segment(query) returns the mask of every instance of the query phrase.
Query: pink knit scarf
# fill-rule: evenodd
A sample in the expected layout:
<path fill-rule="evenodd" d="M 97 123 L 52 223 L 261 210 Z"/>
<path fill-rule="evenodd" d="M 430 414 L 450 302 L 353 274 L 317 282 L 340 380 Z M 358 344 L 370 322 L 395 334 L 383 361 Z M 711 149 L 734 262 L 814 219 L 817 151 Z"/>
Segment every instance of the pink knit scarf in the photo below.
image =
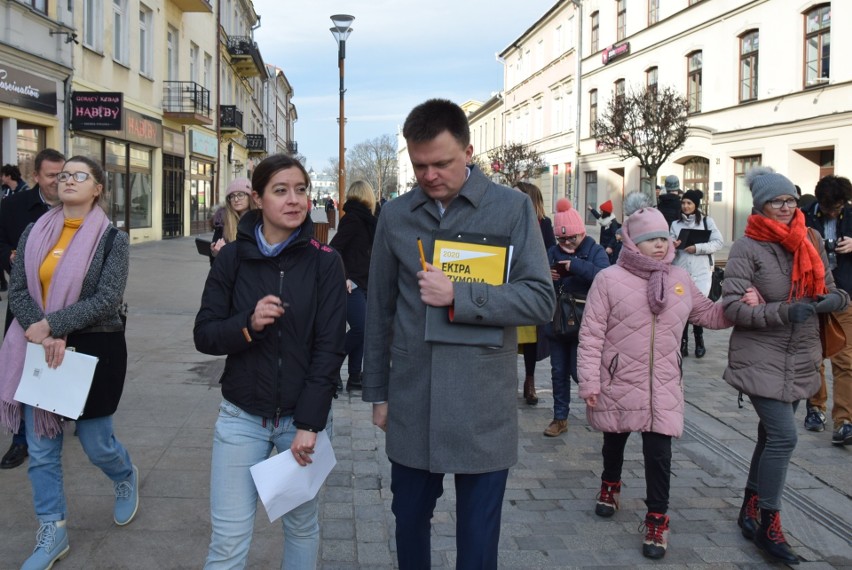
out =
<path fill-rule="evenodd" d="M 617 264 L 633 274 L 648 281 L 647 296 L 651 312 L 655 315 L 659 314 L 665 306 L 668 286 L 668 276 L 671 269 L 671 264 L 674 257 L 674 246 L 669 238 L 669 249 L 663 260 L 656 260 L 641 253 L 626 231 L 622 233 L 623 247 L 618 257 Z"/>
<path fill-rule="evenodd" d="M 101 208 L 95 207 L 89 212 L 59 260 L 52 277 L 47 297 L 47 307 L 44 306 L 41 282 L 39 276 L 39 268 L 58 242 L 64 226 L 65 219 L 63 208 L 59 207 L 46 212 L 34 225 L 29 234 L 23 255 L 28 294 L 45 315 L 55 312 L 74 304 L 79 300 L 83 282 L 101 237 L 109 225 L 109 220 Z M 23 329 L 16 318 L 14 319 L 0 348 L 0 423 L 14 432 L 18 430 L 22 411 L 20 404 L 13 399 L 22 375 L 27 343 Z M 36 408 L 34 431 L 39 436 L 55 437 L 62 429 L 60 417 Z"/>

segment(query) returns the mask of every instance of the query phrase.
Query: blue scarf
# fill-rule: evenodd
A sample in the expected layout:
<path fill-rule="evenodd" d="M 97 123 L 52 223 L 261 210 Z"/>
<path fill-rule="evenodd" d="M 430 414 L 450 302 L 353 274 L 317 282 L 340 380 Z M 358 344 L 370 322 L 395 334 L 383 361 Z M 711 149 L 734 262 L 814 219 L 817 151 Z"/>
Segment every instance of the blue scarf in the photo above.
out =
<path fill-rule="evenodd" d="M 265 239 L 262 232 L 263 224 L 259 222 L 255 228 L 255 235 L 259 250 L 265 257 L 277 257 L 284 248 L 295 240 L 300 234 L 301 228 L 297 228 L 285 241 L 278 244 L 269 244 Z"/>

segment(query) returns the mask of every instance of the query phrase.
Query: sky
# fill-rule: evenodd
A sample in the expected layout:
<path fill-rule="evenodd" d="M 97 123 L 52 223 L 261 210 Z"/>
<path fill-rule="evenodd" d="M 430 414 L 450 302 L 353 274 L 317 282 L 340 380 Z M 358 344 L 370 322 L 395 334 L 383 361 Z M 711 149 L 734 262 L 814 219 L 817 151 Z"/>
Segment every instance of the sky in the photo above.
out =
<path fill-rule="evenodd" d="M 486 101 L 503 87 L 503 68 L 496 56 L 519 37 L 555 4 L 556 0 L 355 0 L 311 0 L 296 2 L 285 0 L 254 0 L 255 11 L 261 16 L 261 27 L 254 32 L 264 63 L 275 65 L 283 70 L 294 90 L 294 101 L 299 119 L 295 125 L 295 137 L 300 153 L 305 156 L 309 167 L 322 171 L 338 153 L 339 78 L 337 45 L 329 29 L 332 25 L 330 15 L 342 13 L 354 16 L 353 31 L 346 43 L 345 80 L 346 147 L 387 134 L 395 136 L 409 111 L 419 103 L 433 97 L 447 98 L 460 104 L 471 99 Z"/>

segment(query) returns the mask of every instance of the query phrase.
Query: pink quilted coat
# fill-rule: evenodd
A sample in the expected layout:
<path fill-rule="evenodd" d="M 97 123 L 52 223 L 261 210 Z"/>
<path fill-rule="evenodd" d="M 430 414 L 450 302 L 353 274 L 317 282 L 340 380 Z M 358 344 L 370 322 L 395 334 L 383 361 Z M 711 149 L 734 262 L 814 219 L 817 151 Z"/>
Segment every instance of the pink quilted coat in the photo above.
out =
<path fill-rule="evenodd" d="M 579 396 L 584 399 L 598 394 L 595 409 L 587 407 L 587 417 L 591 427 L 604 432 L 654 432 L 679 438 L 683 430 L 683 397 L 682 358 L 678 349 L 686 322 L 712 329 L 728 328 L 733 324 L 724 317 L 722 305 L 714 303 L 701 294 L 686 271 L 673 265 L 669 274 L 665 308 L 656 316 L 651 313 L 647 298 L 647 281 L 616 265 L 603 270 L 598 274 L 589 291 L 581 328 L 578 356 Z"/>

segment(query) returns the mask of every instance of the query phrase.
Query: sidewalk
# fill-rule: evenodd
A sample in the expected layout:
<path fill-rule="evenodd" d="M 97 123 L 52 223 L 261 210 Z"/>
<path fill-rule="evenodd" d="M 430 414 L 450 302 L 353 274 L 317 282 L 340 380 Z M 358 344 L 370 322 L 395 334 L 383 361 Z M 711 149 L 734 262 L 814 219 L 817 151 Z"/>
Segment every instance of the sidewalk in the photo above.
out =
<path fill-rule="evenodd" d="M 756 417 L 750 405 L 738 410 L 735 392 L 720 379 L 725 363 L 728 333 L 707 331 L 707 357 L 685 359 L 686 433 L 674 443 L 670 549 L 664 560 L 655 563 L 641 556 L 641 534 L 636 530 L 644 514 L 644 486 L 640 436 L 632 436 L 627 448 L 621 511 L 609 520 L 593 515 L 601 467 L 601 435 L 589 428 L 575 390 L 568 434 L 550 440 L 541 433 L 551 418 L 548 364 L 539 362 L 536 378 L 541 404 L 527 407 L 518 393 L 520 462 L 511 470 L 503 511 L 500 568 L 766 568 L 766 561 L 735 525 L 756 428 Z M 64 459 L 71 553 L 55 569 L 165 569 L 200 568 L 205 557 L 209 536 L 209 474 L 212 431 L 221 397 L 217 382 L 224 360 L 197 353 L 192 342 L 192 328 L 209 263 L 196 253 L 192 237 L 135 245 L 131 249 L 131 277 L 125 298 L 131 307 L 128 323 L 129 369 L 123 400 L 115 417 L 117 435 L 127 446 L 141 474 L 139 514 L 129 527 L 119 528 L 112 523 L 112 484 L 85 458 L 76 439 L 68 434 Z M 371 424 L 370 406 L 346 393 L 334 402 L 334 447 L 339 462 L 321 494 L 321 569 L 394 568 L 394 523 L 390 508 L 390 480 L 383 433 Z M 801 568 L 852 568 L 851 449 L 830 446 L 830 432 L 814 433 L 801 429 L 784 499 L 784 524 L 788 538 L 804 560 Z M 0 471 L 0 569 L 18 568 L 31 551 L 37 527 L 25 468 Z M 455 568 L 454 493 L 449 476 L 434 517 L 432 567 Z M 264 569 L 280 567 L 282 544 L 280 523 L 270 524 L 261 505 L 257 517 L 249 567 Z M 5 452 L 11 436 L 1 434 L 0 449 Z"/>

